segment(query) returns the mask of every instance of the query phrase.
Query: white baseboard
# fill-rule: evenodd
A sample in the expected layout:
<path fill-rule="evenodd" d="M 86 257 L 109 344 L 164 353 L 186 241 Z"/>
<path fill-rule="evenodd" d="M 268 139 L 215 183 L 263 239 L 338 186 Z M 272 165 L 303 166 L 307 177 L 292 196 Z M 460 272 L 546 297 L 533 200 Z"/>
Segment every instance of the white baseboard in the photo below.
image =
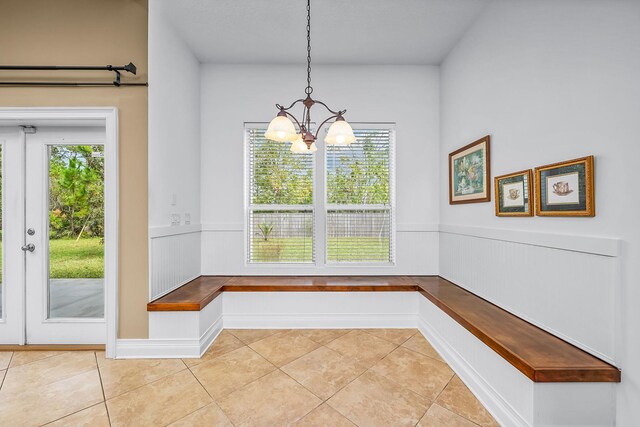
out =
<path fill-rule="evenodd" d="M 160 339 L 118 339 L 116 343 L 116 359 L 122 359 L 149 358 L 197 358 L 202 356 L 219 335 L 223 328 L 223 320 L 220 316 L 202 335 L 199 339 L 178 339 L 174 338 Z"/>
<path fill-rule="evenodd" d="M 512 408 L 470 364 L 455 351 L 437 331 L 424 320 L 420 318 L 418 320 L 418 329 L 458 376 L 499 423 L 503 426 L 528 426 L 528 423 L 520 417 L 518 413 Z"/>

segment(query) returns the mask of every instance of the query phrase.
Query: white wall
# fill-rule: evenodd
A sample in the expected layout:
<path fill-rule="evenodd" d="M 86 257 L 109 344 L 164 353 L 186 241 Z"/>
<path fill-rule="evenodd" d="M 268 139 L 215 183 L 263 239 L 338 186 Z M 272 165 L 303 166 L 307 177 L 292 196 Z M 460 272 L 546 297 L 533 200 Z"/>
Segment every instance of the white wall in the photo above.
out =
<path fill-rule="evenodd" d="M 329 107 L 349 109 L 345 117 L 352 122 L 396 122 L 396 152 L 397 254 L 395 267 L 365 268 L 325 267 L 319 263 L 316 267 L 284 268 L 271 268 L 245 264 L 244 217 L 244 146 L 243 131 L 245 122 L 268 122 L 278 113 L 274 103 L 285 104 L 304 96 L 305 66 L 231 65 L 203 65 L 201 72 L 202 102 L 202 187 L 201 194 L 203 233 L 202 274 L 352 274 L 356 272 L 363 274 L 436 274 L 438 264 L 437 239 L 438 205 L 439 80 L 437 67 L 417 66 L 314 66 L 313 71 L 314 97 L 329 103 Z M 321 106 L 313 108 L 319 120 Z"/>
<path fill-rule="evenodd" d="M 441 110 L 440 217 L 444 231 L 441 235 L 441 273 L 501 305 L 524 313 L 529 319 L 611 357 L 622 370 L 623 383 L 618 387 L 618 426 L 637 424 L 637 405 L 640 400 L 640 337 L 635 326 L 640 325 L 640 289 L 637 285 L 640 278 L 640 227 L 638 223 L 640 200 L 635 196 L 637 161 L 640 149 L 640 3 L 633 1 L 542 1 L 497 1 L 492 3 L 443 63 L 441 74 Z M 452 206 L 448 205 L 447 153 L 486 134 L 492 134 L 492 170 L 493 176 L 592 154 L 596 156 L 596 218 L 495 218 L 493 203 Z M 620 256 L 604 249 L 611 243 L 607 238 L 622 239 Z M 589 249 L 575 243 L 575 237 L 591 236 Z M 549 301 L 538 298 L 533 305 L 529 295 L 544 293 Z M 524 237 L 522 245 L 508 242 L 514 236 Z M 526 233 L 506 233 L 502 230 L 522 230 Z M 536 268 L 518 269 L 525 264 Z"/>
<path fill-rule="evenodd" d="M 149 132 L 148 160 L 149 164 L 149 227 L 167 226 L 171 224 L 171 213 L 181 214 L 181 223 L 184 224 L 185 213 L 191 213 L 191 224 L 198 224 L 200 217 L 200 77 L 200 63 L 164 17 L 161 2 L 151 1 L 149 7 Z M 175 193 L 177 203 L 172 206 L 172 197 Z"/>
<path fill-rule="evenodd" d="M 183 284 L 200 274 L 200 154 L 200 63 L 165 18 L 162 2 L 152 0 L 149 5 L 149 80 L 148 103 L 149 113 L 148 170 L 149 176 L 150 300 Z M 172 213 L 180 215 L 180 224 L 171 226 Z M 190 214 L 190 225 L 185 224 L 185 214 Z"/>

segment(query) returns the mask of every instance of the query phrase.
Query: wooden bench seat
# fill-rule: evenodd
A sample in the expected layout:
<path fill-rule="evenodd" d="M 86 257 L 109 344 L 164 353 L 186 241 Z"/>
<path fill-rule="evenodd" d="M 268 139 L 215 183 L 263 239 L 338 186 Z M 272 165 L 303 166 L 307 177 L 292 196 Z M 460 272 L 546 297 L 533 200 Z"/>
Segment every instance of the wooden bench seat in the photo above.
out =
<path fill-rule="evenodd" d="M 224 292 L 418 292 L 492 349 L 513 366 L 534 382 L 619 382 L 621 377 L 619 369 L 535 326 L 466 290 L 437 276 L 212 276 L 202 276 L 147 305 L 148 311 L 199 311 Z"/>
<path fill-rule="evenodd" d="M 147 311 L 200 311 L 208 304 L 221 294 L 224 284 L 234 277 L 228 276 L 201 276 L 165 295 L 147 304 Z"/>
<path fill-rule="evenodd" d="M 419 287 L 419 292 L 533 381 L 538 382 L 620 382 L 621 377 L 620 370 L 611 365 L 485 300 L 439 277 L 412 277 Z"/>
<path fill-rule="evenodd" d="M 414 281 L 404 276 L 200 276 L 166 295 L 147 304 L 147 311 L 199 311 L 222 292 L 322 292 L 396 292 L 400 291 L 411 292 L 418 289 Z"/>

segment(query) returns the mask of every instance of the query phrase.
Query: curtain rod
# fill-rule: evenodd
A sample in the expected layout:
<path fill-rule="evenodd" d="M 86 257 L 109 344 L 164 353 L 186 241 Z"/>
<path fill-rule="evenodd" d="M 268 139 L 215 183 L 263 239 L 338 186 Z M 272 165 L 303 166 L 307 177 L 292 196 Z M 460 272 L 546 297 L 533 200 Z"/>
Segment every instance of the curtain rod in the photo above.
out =
<path fill-rule="evenodd" d="M 58 66 L 36 65 L 0 65 L 0 70 L 14 70 L 34 71 L 53 70 L 58 71 L 62 70 L 85 71 L 110 71 L 115 72 L 116 78 L 112 83 L 100 82 L 40 82 L 18 81 L 0 81 L 0 86 L 94 86 L 98 87 L 107 86 L 148 86 L 148 82 L 137 82 L 127 83 L 121 82 L 121 70 L 136 75 L 137 71 L 137 67 L 131 62 L 129 64 L 121 66 L 105 65 L 107 66 Z"/>

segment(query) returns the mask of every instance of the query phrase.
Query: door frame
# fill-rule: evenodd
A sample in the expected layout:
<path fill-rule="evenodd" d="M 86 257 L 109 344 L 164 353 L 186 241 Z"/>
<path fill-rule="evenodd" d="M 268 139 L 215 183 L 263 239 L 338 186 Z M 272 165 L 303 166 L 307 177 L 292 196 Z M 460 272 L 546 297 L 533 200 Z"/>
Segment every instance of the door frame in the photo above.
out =
<path fill-rule="evenodd" d="M 114 107 L 20 107 L 12 108 L 0 108 L 0 125 L 14 126 L 23 125 L 73 126 L 79 122 L 86 121 L 104 121 L 105 129 L 105 140 L 104 144 L 105 160 L 105 226 L 104 230 L 105 250 L 105 319 L 107 330 L 107 334 L 105 346 L 107 358 L 115 358 L 118 323 L 118 255 L 119 232 L 118 179 L 118 109 Z M 22 287 L 24 295 L 24 277 Z M 23 333 L 23 345 L 25 338 Z"/>

